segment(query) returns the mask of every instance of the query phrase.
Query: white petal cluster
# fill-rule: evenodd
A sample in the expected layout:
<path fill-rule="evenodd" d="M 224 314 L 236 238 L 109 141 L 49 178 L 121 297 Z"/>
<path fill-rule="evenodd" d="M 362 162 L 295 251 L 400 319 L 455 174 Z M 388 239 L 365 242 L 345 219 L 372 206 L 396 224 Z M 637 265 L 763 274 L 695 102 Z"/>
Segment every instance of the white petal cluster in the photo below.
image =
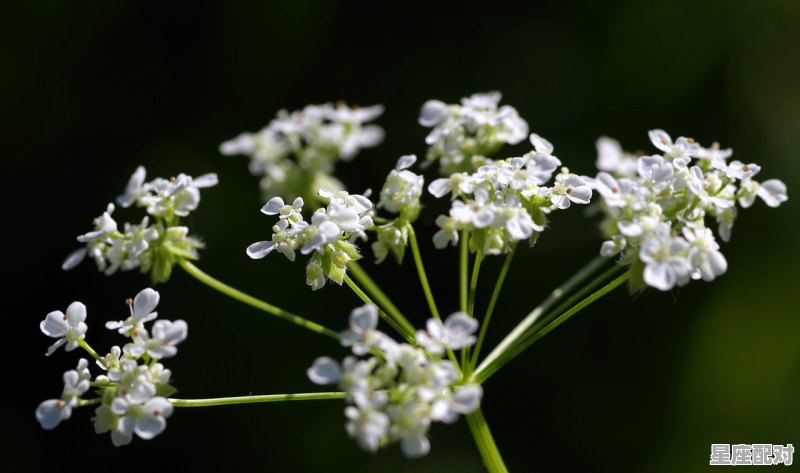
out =
<path fill-rule="evenodd" d="M 399 264 L 401 264 L 408 241 L 408 226 L 416 220 L 420 211 L 420 200 L 424 187 L 424 177 L 409 170 L 410 167 L 416 163 L 417 159 L 415 155 L 407 155 L 400 157 L 395 167 L 388 175 L 380 194 L 379 208 L 383 208 L 397 215 L 395 218 L 375 227 L 377 240 L 372 244 L 372 249 L 375 255 L 376 263 L 382 262 L 391 252 Z"/>
<path fill-rule="evenodd" d="M 526 138 L 529 130 L 527 122 L 519 116 L 517 110 L 508 105 L 498 106 L 502 95 L 498 92 L 476 94 L 462 99 L 460 104 L 446 104 L 438 100 L 429 100 L 422 107 L 418 121 L 422 126 L 433 128 L 426 138 L 426 142 L 429 146 L 426 158 L 430 163 L 439 159 L 440 171 L 443 175 L 449 175 L 455 172 L 470 172 L 475 170 L 485 158 L 495 153 L 505 144 L 517 144 Z"/>
<path fill-rule="evenodd" d="M 419 201 L 422 194 L 424 183 L 423 177 L 408 170 L 417 160 L 416 155 L 407 155 L 400 157 L 395 168 L 390 172 L 382 189 L 380 195 L 380 200 L 378 206 L 396 214 L 404 214 L 410 216 L 416 216 L 419 210 Z"/>
<path fill-rule="evenodd" d="M 278 215 L 280 220 L 272 227 L 273 233 L 271 240 L 252 243 L 246 250 L 247 255 L 254 259 L 260 259 L 275 251 L 281 253 L 291 261 L 295 260 L 297 251 L 312 255 L 307 265 L 307 283 L 314 291 L 324 287 L 327 278 L 339 284 L 343 283 L 346 272 L 346 263 L 361 257 L 354 243 L 358 238 L 366 240 L 366 230 L 373 226 L 372 213 L 373 203 L 364 195 L 350 194 L 345 191 L 332 192 L 322 188 L 318 194 L 320 199 L 327 202 L 327 206 L 316 210 L 309 221 L 304 220 L 301 212 L 304 204 L 302 198 L 297 197 L 291 205 L 285 204 L 282 198 L 274 197 L 260 210 L 267 215 Z"/>
<path fill-rule="evenodd" d="M 431 354 L 442 355 L 447 348 L 457 350 L 474 344 L 476 339 L 473 333 L 478 329 L 478 324 L 477 320 L 462 312 L 457 312 L 450 315 L 444 322 L 436 319 L 429 319 L 426 325 L 427 331 L 418 331 L 416 335 L 417 343 L 424 348 Z"/>
<path fill-rule="evenodd" d="M 177 351 L 176 345 L 187 338 L 188 328 L 185 321 L 155 320 L 158 314 L 154 311 L 160 299 L 158 292 L 148 288 L 139 292 L 133 300 L 128 302 L 131 314 L 127 320 L 107 323 L 107 328 L 115 330 L 129 338 L 129 342 L 122 348 L 115 346 L 96 363 L 106 372 L 97 376 L 91 384 L 98 389 L 100 406 L 95 411 L 95 432 L 100 433 L 110 433 L 113 444 L 118 446 L 130 443 L 134 434 L 144 439 L 150 439 L 164 431 L 167 419 L 172 413 L 173 407 L 165 397 L 175 391 L 169 384 L 172 372 L 157 361 L 175 355 Z M 44 401 L 37 409 L 36 417 L 44 429 L 52 429 L 61 421 L 70 417 L 72 408 L 77 407 L 81 397 L 88 391 L 92 377 L 86 360 L 82 359 L 77 369 L 64 373 L 65 388 L 60 399 Z M 70 307 L 81 308 L 85 319 L 85 307 L 76 301 Z M 42 330 L 49 335 L 44 326 L 50 319 L 51 312 L 43 324 Z M 144 323 L 155 321 L 149 331 Z"/>
<path fill-rule="evenodd" d="M 514 241 L 534 240 L 545 227 L 547 214 L 556 209 L 567 209 L 573 204 L 588 204 L 593 193 L 585 178 L 571 173 L 567 168 L 562 167 L 552 186 L 546 186 L 562 162 L 553 155 L 553 146 L 545 139 L 532 133 L 529 138 L 535 149 L 521 157 L 515 157 L 502 160 L 488 160 L 473 173 L 455 173 L 448 177 L 433 180 L 427 188 L 436 198 L 450 194 L 453 199 L 449 215 L 440 215 L 435 222 L 441 228 L 434 236 L 434 244 L 439 249 L 458 243 L 460 231 L 470 231 L 473 246 L 487 254 L 499 254 L 509 252 Z"/>
<path fill-rule="evenodd" d="M 364 359 L 348 356 L 340 363 L 328 357 L 317 358 L 307 372 L 312 382 L 323 385 L 336 384 L 347 393 L 346 430 L 364 450 L 373 451 L 392 443 L 398 443 L 406 457 L 414 458 L 426 455 L 431 448 L 427 434 L 433 422 L 455 423 L 459 415 L 468 414 L 479 407 L 483 392 L 481 386 L 474 384 L 459 384 L 460 377 L 452 363 L 440 359 L 431 352 L 405 344 L 399 344 L 377 329 L 377 308 L 368 305 L 355 309 L 350 315 L 350 328 L 342 333 L 342 345 L 351 347 L 355 355 L 361 356 L 371 352 L 381 353 Z M 455 349 L 475 343 L 471 334 L 477 326 L 461 323 L 459 314 L 449 317 L 442 330 L 429 321 L 427 336 L 431 343 Z"/>
<path fill-rule="evenodd" d="M 276 195 L 296 197 L 313 198 L 318 188 L 325 187 L 337 190 L 343 189 L 341 183 L 331 176 L 338 160 L 351 161 L 362 149 L 376 146 L 383 141 L 385 131 L 379 126 L 366 123 L 375 119 L 383 113 L 383 107 L 379 105 L 361 108 L 348 106 L 343 103 L 329 104 L 309 105 L 301 110 L 292 112 L 281 110 L 269 124 L 256 133 L 244 133 L 221 144 L 220 151 L 223 155 L 244 155 L 250 158 L 250 170 L 253 175 L 262 176 L 260 185 L 265 195 Z"/>
<path fill-rule="evenodd" d="M 44 430 L 52 430 L 62 421 L 69 419 L 71 417 L 72 409 L 77 406 L 81 396 L 89 390 L 91 377 L 88 367 L 88 360 L 81 358 L 76 369 L 65 372 L 63 376 L 64 387 L 60 398 L 43 401 L 37 408 L 35 414 L 37 420 Z"/>
<path fill-rule="evenodd" d="M 110 202 L 104 213 L 93 220 L 94 230 L 79 236 L 78 241 L 87 245 L 71 253 L 62 264 L 62 270 L 72 270 L 88 256 L 95 262 L 99 270 L 109 276 L 119 270 L 127 271 L 139 268 L 143 272 L 150 272 L 154 282 L 165 281 L 169 277 L 172 265 L 178 256 L 197 260 L 197 249 L 203 246 L 199 240 L 188 235 L 188 227 L 177 225 L 179 218 L 184 217 L 197 208 L 200 200 L 200 189 L 217 185 L 217 174 L 207 174 L 196 178 L 183 174 L 171 179 L 158 178 L 145 183 L 145 167 L 139 166 L 130 178 L 124 193 L 117 198 L 117 203 L 124 208 L 135 205 L 146 209 L 148 215 L 144 216 L 139 224 L 124 223 L 121 228 L 112 216 L 116 206 Z"/>
<path fill-rule="evenodd" d="M 664 130 L 650 130 L 649 136 L 652 143 L 663 154 L 635 157 L 624 152 L 616 141 L 604 137 L 598 140 L 598 167 L 602 172 L 588 182 L 603 198 L 603 207 L 607 216 L 602 225 L 607 238 L 601 248 L 601 254 L 610 257 L 618 254 L 647 285 L 665 291 L 684 284 L 693 279 L 713 280 L 727 271 L 727 262 L 712 231 L 706 224 L 708 220 L 716 220 L 720 237 L 724 242 L 730 239 L 732 226 L 737 215 L 737 203 L 743 208 L 750 207 L 758 196 L 770 207 L 776 207 L 787 200 L 786 186 L 775 178 L 760 183 L 753 178 L 761 171 L 759 165 L 727 160 L 732 156 L 732 149 L 721 149 L 717 143 L 706 149 L 690 138 L 680 137 L 674 141 Z"/>

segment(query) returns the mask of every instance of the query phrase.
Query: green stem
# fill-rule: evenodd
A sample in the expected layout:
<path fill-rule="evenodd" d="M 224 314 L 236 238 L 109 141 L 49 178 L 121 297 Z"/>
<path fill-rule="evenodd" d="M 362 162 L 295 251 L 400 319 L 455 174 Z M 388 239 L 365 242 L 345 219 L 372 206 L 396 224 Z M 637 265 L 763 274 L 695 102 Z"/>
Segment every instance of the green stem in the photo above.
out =
<path fill-rule="evenodd" d="M 491 473 L 507 473 L 508 471 L 500 454 L 487 423 L 480 408 L 478 410 L 466 415 L 467 421 L 486 468 Z"/>
<path fill-rule="evenodd" d="M 428 280 L 419 249 L 415 232 L 412 225 L 408 224 L 407 226 L 410 244 L 415 263 L 420 281 L 431 313 L 436 320 L 441 320 Z"/>
<path fill-rule="evenodd" d="M 468 231 L 464 229 L 461 233 L 460 255 L 459 266 L 459 282 L 460 292 L 459 307 L 462 312 L 467 312 L 468 296 L 468 288 L 467 284 L 468 278 Z"/>
<path fill-rule="evenodd" d="M 322 393 L 277 394 L 271 395 L 259 395 L 217 398 L 197 399 L 177 399 L 171 398 L 167 400 L 175 407 L 203 407 L 242 404 L 288 401 L 322 400 L 335 399 L 342 399 L 346 396 L 344 392 L 324 392 Z"/>
<path fill-rule="evenodd" d="M 584 299 L 573 307 L 533 334 L 526 338 L 524 342 L 517 346 L 512 350 L 505 353 L 493 363 L 489 365 L 483 366 L 476 371 L 474 377 L 475 382 L 479 383 L 483 383 L 494 373 L 505 364 L 525 350 L 534 343 L 574 315 L 625 282 L 629 277 L 630 273 L 626 272 L 614 280 Z"/>
<path fill-rule="evenodd" d="M 422 260 L 413 226 L 409 223 L 407 226 L 410 244 L 421 284 L 431 313 L 434 318 L 441 321 L 441 317 L 436 306 L 435 301 L 427 277 Z M 447 356 L 459 372 L 461 372 L 461 366 L 452 349 L 446 346 Z"/>
<path fill-rule="evenodd" d="M 84 339 L 78 339 L 78 346 L 79 346 L 96 360 L 105 366 L 105 359 L 99 356 L 99 354 L 90 346 L 88 344 Z"/>
<path fill-rule="evenodd" d="M 377 305 L 385 310 L 407 333 L 413 334 L 417 331 L 408 320 L 392 302 L 374 281 L 370 277 L 362 267 L 355 261 L 350 261 L 347 265 L 348 270 L 352 273 L 355 278 L 364 288 L 378 304 Z"/>
<path fill-rule="evenodd" d="M 395 331 L 412 344 L 416 345 L 416 342 L 412 332 L 410 332 L 390 316 L 380 307 L 360 288 L 356 282 L 346 275 L 344 281 L 359 298 L 366 304 L 374 305 L 378 308 L 378 312 L 381 318 L 391 326 Z"/>
<path fill-rule="evenodd" d="M 339 333 L 325 327 L 317 323 L 313 322 L 249 295 L 234 288 L 218 280 L 207 274 L 198 268 L 192 263 L 184 259 L 179 259 L 178 264 L 188 273 L 199 281 L 224 294 L 243 303 L 285 320 L 316 333 L 324 335 L 339 341 Z"/>
<path fill-rule="evenodd" d="M 527 337 L 520 345 L 510 352 L 508 361 L 525 351 L 528 347 L 546 335 L 575 314 L 579 312 L 584 308 L 603 296 L 623 283 L 628 280 L 629 274 L 626 272 L 615 279 L 596 292 L 557 317 L 552 321 Z"/>
<path fill-rule="evenodd" d="M 482 251 L 478 250 L 475 257 L 470 283 L 469 290 L 467 308 L 467 315 L 474 318 L 474 309 L 476 294 L 477 284 L 479 276 L 483 255 Z M 470 346 L 465 346 L 462 350 L 462 359 L 461 364 L 464 368 L 464 378 L 467 379 L 472 371 L 470 364 L 471 354 Z"/>
<path fill-rule="evenodd" d="M 486 313 L 481 323 L 481 327 L 473 353 L 471 361 L 468 366 L 472 369 L 476 366 L 480 351 L 492 316 L 502 287 L 517 247 L 517 244 L 515 243 L 506 257 L 493 290 Z"/>
<path fill-rule="evenodd" d="M 96 399 L 84 400 L 79 400 L 78 403 L 78 407 L 83 407 L 101 404 L 102 398 L 94 398 Z"/>
<path fill-rule="evenodd" d="M 576 287 L 580 285 L 593 274 L 611 260 L 609 258 L 598 256 L 591 261 L 550 294 L 543 302 L 532 311 L 499 343 L 481 363 L 475 372 L 476 376 L 490 366 L 496 363 L 499 357 L 508 351 L 511 346 L 521 337 L 525 334 L 530 327 L 543 315 L 548 312 L 569 293 Z"/>
<path fill-rule="evenodd" d="M 543 327 L 551 323 L 557 317 L 576 304 L 594 291 L 599 287 L 607 283 L 628 269 L 624 267 L 615 265 L 610 268 L 594 279 L 541 318 L 520 337 L 513 346 L 509 348 L 509 352 L 515 351 L 516 347 L 524 343 L 528 337 L 536 334 Z"/>
<path fill-rule="evenodd" d="M 474 307 L 476 295 L 476 290 L 480 268 L 483 259 L 483 255 L 481 251 L 477 251 L 473 267 L 471 280 L 470 282 L 469 293 L 467 309 L 467 313 L 470 317 L 474 317 Z"/>

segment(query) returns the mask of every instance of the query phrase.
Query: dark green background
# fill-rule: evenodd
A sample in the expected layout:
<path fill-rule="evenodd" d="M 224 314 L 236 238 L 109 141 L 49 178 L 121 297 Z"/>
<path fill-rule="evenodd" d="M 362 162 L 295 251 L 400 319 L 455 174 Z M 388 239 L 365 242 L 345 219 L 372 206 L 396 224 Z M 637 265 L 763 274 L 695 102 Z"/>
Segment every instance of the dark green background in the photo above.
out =
<path fill-rule="evenodd" d="M 352 190 L 378 187 L 400 154 L 423 154 L 425 130 L 415 123 L 420 104 L 432 97 L 451 102 L 476 91 L 500 90 L 575 173 L 593 173 L 594 140 L 603 133 L 618 138 L 628 149 L 650 149 L 646 130 L 656 128 L 735 148 L 735 158 L 763 165 L 761 179 L 780 178 L 789 186 L 790 200 L 776 211 L 760 203 L 741 214 L 725 251 L 730 271 L 712 284 L 699 282 L 667 294 L 649 291 L 632 299 L 620 289 L 554 332 L 485 384 L 484 410 L 510 469 L 517 471 L 706 471 L 710 443 L 800 443 L 800 374 L 797 191 L 800 187 L 800 9 L 796 1 L 535 1 L 518 5 L 490 3 L 280 1 L 276 2 L 58 1 L 29 0 L 0 11 L 0 103 L 4 156 L 5 301 L 2 463 L 28 472 L 72 465 L 123 472 L 166 468 L 278 471 L 482 471 L 465 422 L 431 429 L 432 453 L 423 460 L 405 460 L 395 446 L 375 455 L 361 452 L 344 431 L 340 401 L 177 410 L 161 437 L 115 450 L 107 435 L 95 436 L 85 409 L 53 432 L 42 432 L 32 416 L 39 401 L 59 395 L 62 372 L 75 366 L 77 353 L 43 357 L 49 342 L 37 329 L 45 314 L 79 299 L 88 305 L 89 341 L 101 351 L 118 342 L 102 325 L 125 316 L 124 300 L 149 284 L 140 273 L 102 277 L 88 262 L 69 274 L 59 271 L 62 258 L 79 245 L 74 240 L 121 190 L 136 165 L 145 164 L 151 177 L 218 172 L 221 185 L 203 192 L 203 203 L 187 223 L 208 242 L 199 266 L 238 287 L 335 328 L 344 327 L 349 310 L 359 303 L 347 290 L 330 286 L 314 294 L 304 286 L 303 264 L 290 265 L 278 255 L 254 263 L 243 254 L 248 243 L 267 238 L 272 221 L 259 213 L 261 198 L 244 158 L 220 157 L 217 145 L 244 130 L 258 130 L 280 109 L 341 99 L 358 104 L 384 103 L 386 142 L 339 169 Z M 179 271 L 161 290 L 161 316 L 188 320 L 191 335 L 167 364 L 183 397 L 315 391 L 303 372 L 317 355 L 344 356 L 345 350 L 205 289 Z M 490 335 L 490 344 L 600 249 L 596 226 L 578 208 L 556 214 L 536 249 L 517 258 Z M 412 268 L 388 262 L 374 274 L 418 326 L 427 312 Z M 428 243 L 435 211 L 422 218 L 424 250 L 444 312 L 456 310 L 455 251 L 435 252 Z M 484 290 L 501 262 L 486 265 Z M 526 151 L 527 144 L 504 150 L 507 155 Z"/>

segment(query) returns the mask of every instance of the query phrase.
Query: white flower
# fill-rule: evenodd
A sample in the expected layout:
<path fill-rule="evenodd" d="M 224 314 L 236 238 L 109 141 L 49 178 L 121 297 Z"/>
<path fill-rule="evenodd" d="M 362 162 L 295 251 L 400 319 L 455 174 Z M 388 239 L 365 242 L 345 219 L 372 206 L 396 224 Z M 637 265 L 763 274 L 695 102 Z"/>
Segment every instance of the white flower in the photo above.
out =
<path fill-rule="evenodd" d="M 621 235 L 613 235 L 611 240 L 604 241 L 601 247 L 600 254 L 606 257 L 612 257 L 620 253 L 626 249 L 627 243 L 626 239 Z"/>
<path fill-rule="evenodd" d="M 702 153 L 701 148 L 692 138 L 680 137 L 673 143 L 669 134 L 662 130 L 658 129 L 648 131 L 652 143 L 655 147 L 664 152 L 666 157 L 673 159 L 680 158 L 690 158 Z"/>
<path fill-rule="evenodd" d="M 692 275 L 692 279 L 702 279 L 706 281 L 713 281 L 716 277 L 725 273 L 727 269 L 727 262 L 724 256 L 719 250 L 719 246 L 716 242 L 710 229 L 704 227 L 696 228 L 684 227 L 682 232 L 684 237 L 690 246 L 688 253 L 688 260 L 693 270 Z"/>
<path fill-rule="evenodd" d="M 434 246 L 438 249 L 442 249 L 446 247 L 448 243 L 454 246 L 458 243 L 459 239 L 458 227 L 457 222 L 454 218 L 442 215 L 439 215 L 435 221 L 436 225 L 440 227 L 440 230 L 435 233 L 433 237 Z"/>
<path fill-rule="evenodd" d="M 129 318 L 124 321 L 110 321 L 106 323 L 106 328 L 119 331 L 119 333 L 133 337 L 138 337 L 137 332 L 143 332 L 144 328 L 143 324 L 156 318 L 158 313 L 153 311 L 158 304 L 160 297 L 158 292 L 150 288 L 146 288 L 138 293 L 129 305 L 131 314 Z"/>
<path fill-rule="evenodd" d="M 161 217 L 167 217 L 173 214 L 184 217 L 197 208 L 200 201 L 200 189 L 215 186 L 218 182 L 217 174 L 211 173 L 194 178 L 182 173 L 176 177 L 169 179 L 157 178 L 148 183 L 144 184 L 143 188 L 146 194 L 139 197 L 139 205 L 146 207 L 149 214 Z"/>
<path fill-rule="evenodd" d="M 137 357 L 146 352 L 151 358 L 156 359 L 171 357 L 176 355 L 177 349 L 176 345 L 186 339 L 188 335 L 188 326 L 186 322 L 182 320 L 173 321 L 163 320 L 157 320 L 152 327 L 152 336 L 148 336 L 147 332 L 143 332 L 135 339 L 135 343 L 126 346 L 126 351 L 132 355 Z"/>
<path fill-rule="evenodd" d="M 699 166 L 694 166 L 689 169 L 687 185 L 691 192 L 701 199 L 703 203 L 722 209 L 734 206 L 736 202 L 731 198 L 725 198 L 721 192 L 723 184 L 720 180 L 718 175 L 714 173 L 704 173 Z"/>
<path fill-rule="evenodd" d="M 138 166 L 129 180 L 124 193 L 117 197 L 117 203 L 124 208 L 130 207 L 134 202 L 138 202 L 146 192 L 144 188 L 144 184 L 146 176 L 146 169 L 142 166 Z"/>
<path fill-rule="evenodd" d="M 295 223 L 303 219 L 301 213 L 304 203 L 302 198 L 298 197 L 293 201 L 291 205 L 285 204 L 283 199 L 280 197 L 274 197 L 268 201 L 261 210 L 265 215 L 279 215 L 279 218 L 284 219 L 288 219 Z"/>
<path fill-rule="evenodd" d="M 561 165 L 561 161 L 557 158 L 548 154 L 538 152 L 528 160 L 526 166 L 526 178 L 528 184 L 533 184 L 540 185 L 544 184 L 550 180 L 555 170 Z M 518 188 L 522 188 L 521 185 L 511 187 Z M 540 136 L 539 139 L 544 140 Z"/>
<path fill-rule="evenodd" d="M 400 158 L 394 170 L 390 172 L 382 189 L 380 195 L 379 207 L 385 208 L 391 212 L 398 213 L 406 211 L 415 211 L 419 206 L 419 200 L 421 196 L 424 182 L 423 177 L 407 170 L 411 166 L 416 162 L 416 156 L 412 155 L 407 155 Z"/>
<path fill-rule="evenodd" d="M 684 285 L 689 279 L 690 267 L 687 257 L 688 244 L 681 238 L 671 236 L 669 228 L 665 226 L 650 235 L 643 242 L 639 254 L 640 259 L 646 264 L 644 272 L 644 279 L 647 284 L 660 290 L 665 291 L 672 289 L 675 285 Z"/>
<path fill-rule="evenodd" d="M 418 458 L 426 455 L 430 450 L 430 442 L 427 437 L 427 433 L 430 427 L 431 419 L 429 415 L 429 409 L 427 405 L 422 403 L 409 402 L 399 405 L 394 405 L 387 409 L 392 422 L 390 429 L 390 435 L 400 440 L 401 449 L 404 455 L 409 458 Z"/>
<path fill-rule="evenodd" d="M 109 419 L 108 413 L 101 415 L 98 408 L 98 423 L 96 423 L 96 430 L 99 434 L 111 429 L 112 435 L 112 441 L 115 446 L 127 445 L 131 441 L 134 433 L 141 438 L 147 440 L 151 439 L 163 432 L 166 426 L 166 420 L 172 413 L 174 408 L 168 400 L 162 397 L 154 397 L 142 403 L 131 402 L 124 398 L 118 397 L 112 401 L 109 411 L 114 417 Z M 104 418 L 105 422 L 99 420 Z"/>
<path fill-rule="evenodd" d="M 427 127 L 432 127 L 437 125 L 443 121 L 448 114 L 449 108 L 447 104 L 438 100 L 428 100 L 423 104 L 418 121 L 420 125 Z"/>
<path fill-rule="evenodd" d="M 756 194 L 770 207 L 777 207 L 788 199 L 786 186 L 782 181 L 775 179 L 771 179 L 761 183 L 759 188 Z"/>
<path fill-rule="evenodd" d="M 650 185 L 658 192 L 669 186 L 674 175 L 674 169 L 673 165 L 662 157 L 657 155 L 651 156 L 644 156 L 638 159 L 638 171 L 640 176 L 646 184 Z"/>
<path fill-rule="evenodd" d="M 636 175 L 637 171 L 637 158 L 630 154 L 624 152 L 619 142 L 611 138 L 605 137 L 601 137 L 597 140 L 596 145 L 598 156 L 596 164 L 597 168 L 601 170 L 618 176 L 627 177 L 632 177 Z"/>
<path fill-rule="evenodd" d="M 555 186 L 550 190 L 543 192 L 543 196 L 549 196 L 553 204 L 560 209 L 566 209 L 570 207 L 570 203 L 584 204 L 588 204 L 591 198 L 592 192 L 585 180 L 578 176 L 567 172 L 562 172 L 556 178 Z"/>
<path fill-rule="evenodd" d="M 342 332 L 340 338 L 342 346 L 351 347 L 354 354 L 359 355 L 364 355 L 374 346 L 379 342 L 383 334 L 376 330 L 378 321 L 378 313 L 377 309 L 374 305 L 368 304 L 357 308 L 352 311 L 349 318 L 350 324 L 350 328 Z"/>
<path fill-rule="evenodd" d="M 296 256 L 295 252 L 295 248 L 298 243 L 297 233 L 306 229 L 308 225 L 306 222 L 300 222 L 289 229 L 289 219 L 281 219 L 273 228 L 272 240 L 268 241 L 262 241 L 251 244 L 246 250 L 247 255 L 253 259 L 260 259 L 266 256 L 274 250 L 282 254 L 290 261 L 294 261 Z"/>
<path fill-rule="evenodd" d="M 88 328 L 84 321 L 86 317 L 86 308 L 84 304 L 76 301 L 70 304 L 67 309 L 65 314 L 60 311 L 55 311 L 48 313 L 46 317 L 40 324 L 40 330 L 46 335 L 58 339 L 55 343 L 48 348 L 47 355 L 50 355 L 61 346 L 66 344 L 65 351 L 72 351 L 78 346 L 79 340 L 85 339 L 85 334 Z"/>
<path fill-rule="evenodd" d="M 337 362 L 331 358 L 327 357 L 319 357 L 314 361 L 312 365 L 307 371 L 307 375 L 312 382 L 322 385 L 336 384 L 341 380 L 342 376 L 341 368 Z"/>
<path fill-rule="evenodd" d="M 447 317 L 444 323 L 436 319 L 429 319 L 426 324 L 427 331 L 418 331 L 416 336 L 417 342 L 429 352 L 433 354 L 440 355 L 445 352 L 445 348 L 457 350 L 475 343 L 476 339 L 472 334 L 477 330 L 478 325 L 478 321 L 462 312 L 456 312 Z"/>
<path fill-rule="evenodd" d="M 117 224 L 111 216 L 115 208 L 113 204 L 109 203 L 105 212 L 100 216 L 93 220 L 93 224 L 95 225 L 95 230 L 79 236 L 77 238 L 78 242 L 85 243 L 105 237 L 116 232 L 117 230 Z"/>
<path fill-rule="evenodd" d="M 427 101 L 422 107 L 419 119 L 421 125 L 433 128 L 426 138 L 426 143 L 430 146 L 426 157 L 428 161 L 439 159 L 442 174 L 449 175 L 464 169 L 472 170 L 478 166 L 483 157 L 496 152 L 504 143 L 515 144 L 524 140 L 528 133 L 528 124 L 520 117 L 514 108 L 507 105 L 497 108 L 501 97 L 500 92 L 491 92 L 486 94 L 476 94 L 461 100 L 461 104 L 448 105 L 438 100 Z"/>
<path fill-rule="evenodd" d="M 77 406 L 81 396 L 89 390 L 91 376 L 88 369 L 88 360 L 81 358 L 76 369 L 65 372 L 63 376 L 64 386 L 61 398 L 44 401 L 36 409 L 36 418 L 44 430 L 52 430 L 62 421 L 70 418 L 72 409 Z"/>
<path fill-rule="evenodd" d="M 131 358 L 132 354 L 128 353 L 126 349 L 126 358 L 122 359 L 117 367 L 110 368 L 107 375 L 108 379 L 117 385 L 117 396 L 122 397 L 133 403 L 141 403 L 155 396 L 157 389 L 150 370 L 146 365 L 138 365 L 136 358 Z"/>
<path fill-rule="evenodd" d="M 389 426 L 389 417 L 384 413 L 368 407 L 362 407 L 348 406 L 345 410 L 345 415 L 348 420 L 346 427 L 348 434 L 355 439 L 361 448 L 372 452 L 376 451 L 387 434 Z"/>
<path fill-rule="evenodd" d="M 459 387 L 454 391 L 446 390 L 440 390 L 438 398 L 432 403 L 431 416 L 433 420 L 449 423 L 455 422 L 460 414 L 468 414 L 476 410 L 480 405 L 483 393 L 482 386 L 475 384 L 467 384 Z"/>
<path fill-rule="evenodd" d="M 250 158 L 249 168 L 252 174 L 262 176 L 261 186 L 266 195 L 272 196 L 276 195 L 312 197 L 320 186 L 340 188 L 344 186 L 331 176 L 338 160 L 350 161 L 363 149 L 378 145 L 384 138 L 383 129 L 376 125 L 366 125 L 365 122 L 375 119 L 384 111 L 381 105 L 366 107 L 349 107 L 342 103 L 336 104 L 309 105 L 301 110 L 290 112 L 282 109 L 268 125 L 256 133 L 244 133 L 222 144 L 219 151 L 226 155 L 243 154 Z"/>

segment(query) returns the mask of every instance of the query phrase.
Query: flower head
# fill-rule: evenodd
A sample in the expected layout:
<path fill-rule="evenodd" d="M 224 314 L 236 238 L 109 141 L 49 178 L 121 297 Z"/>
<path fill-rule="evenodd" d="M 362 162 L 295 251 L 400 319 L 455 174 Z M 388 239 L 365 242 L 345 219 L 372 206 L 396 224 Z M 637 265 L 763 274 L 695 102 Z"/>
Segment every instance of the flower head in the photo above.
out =
<path fill-rule="evenodd" d="M 608 256 L 621 255 L 621 260 L 631 264 L 631 271 L 637 272 L 632 279 L 664 291 L 686 284 L 692 279 L 712 280 L 726 272 L 728 263 L 720 250 L 713 232 L 706 224 L 709 219 L 717 220 L 720 239 L 729 241 L 734 221 L 738 214 L 736 204 L 749 208 L 758 196 L 773 208 L 786 200 L 786 187 L 781 181 L 773 179 L 759 183 L 753 178 L 762 170 L 758 164 L 727 161 L 733 153 L 731 149 L 720 149 L 718 142 L 706 149 L 691 138 L 681 137 L 674 140 L 664 130 L 651 130 L 649 136 L 654 146 L 663 153 L 636 158 L 623 152 L 617 143 L 606 138 L 598 142 L 598 166 L 602 171 L 587 183 L 603 197 L 603 208 L 607 216 L 603 225 L 607 239 L 602 245 L 601 254 Z"/>

